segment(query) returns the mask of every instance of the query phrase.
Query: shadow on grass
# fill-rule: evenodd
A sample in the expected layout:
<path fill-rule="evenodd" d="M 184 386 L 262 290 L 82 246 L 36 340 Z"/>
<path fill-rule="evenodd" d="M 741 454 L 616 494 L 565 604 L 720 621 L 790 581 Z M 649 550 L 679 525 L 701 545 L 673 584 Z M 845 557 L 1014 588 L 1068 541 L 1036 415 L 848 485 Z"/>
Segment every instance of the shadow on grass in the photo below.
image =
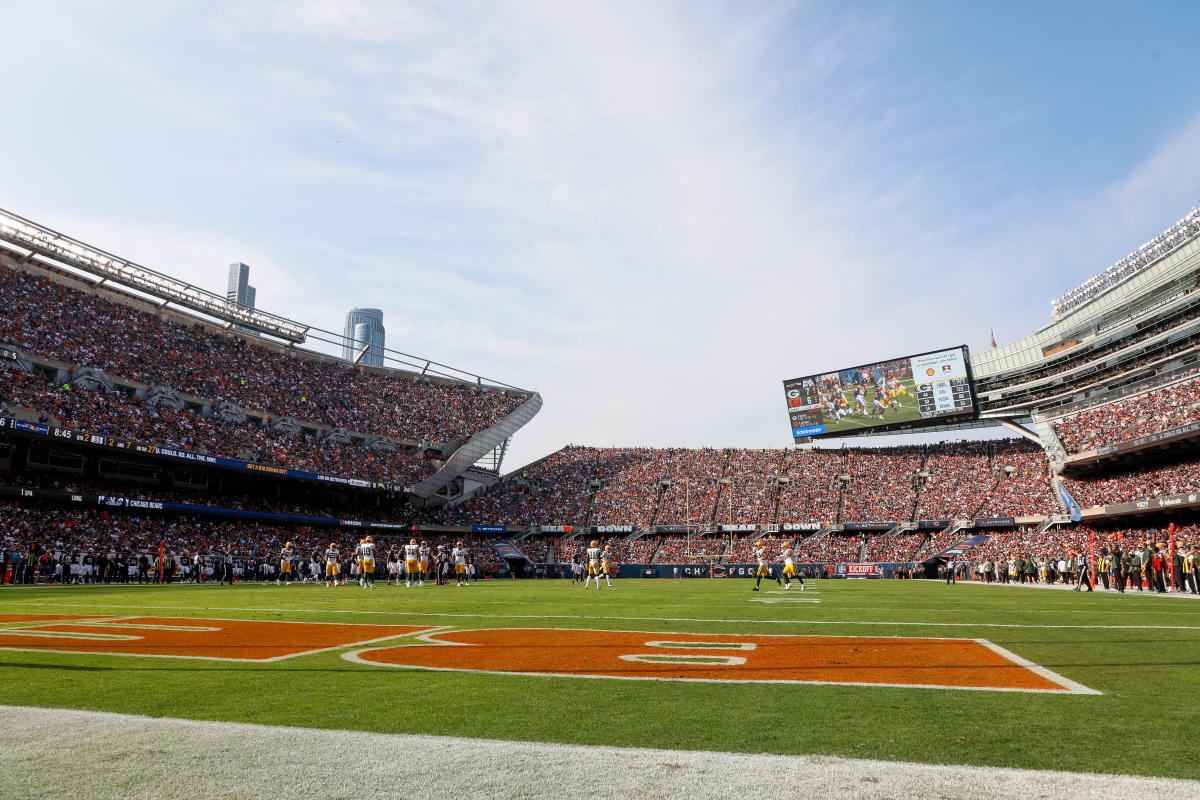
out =
<path fill-rule="evenodd" d="M 36 664 L 32 663 L 8 662 L 0 662 L 0 669 L 5 668 L 39 669 L 56 670 L 93 671 L 107 671 L 113 668 L 85 665 Z"/>

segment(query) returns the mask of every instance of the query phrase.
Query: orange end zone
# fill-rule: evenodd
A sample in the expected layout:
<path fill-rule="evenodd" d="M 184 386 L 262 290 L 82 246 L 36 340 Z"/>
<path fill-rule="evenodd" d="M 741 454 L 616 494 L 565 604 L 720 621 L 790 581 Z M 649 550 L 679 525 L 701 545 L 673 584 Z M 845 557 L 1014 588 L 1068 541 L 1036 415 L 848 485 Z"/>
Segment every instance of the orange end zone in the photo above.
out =
<path fill-rule="evenodd" d="M 0 623 L 42 623 L 0 630 L 0 649 L 35 651 L 194 658 L 262 662 L 351 645 L 364 644 L 431 629 L 427 626 L 362 625 L 185 618 L 137 617 L 66 617 L 55 615 L 0 615 Z"/>
<path fill-rule="evenodd" d="M 877 637 L 721 635 L 551 629 L 492 629 L 433 633 L 420 638 L 424 643 L 365 650 L 343 656 L 362 663 L 430 669 L 633 679 L 817 683 L 1073 693 L 1095 693 L 983 640 Z"/>

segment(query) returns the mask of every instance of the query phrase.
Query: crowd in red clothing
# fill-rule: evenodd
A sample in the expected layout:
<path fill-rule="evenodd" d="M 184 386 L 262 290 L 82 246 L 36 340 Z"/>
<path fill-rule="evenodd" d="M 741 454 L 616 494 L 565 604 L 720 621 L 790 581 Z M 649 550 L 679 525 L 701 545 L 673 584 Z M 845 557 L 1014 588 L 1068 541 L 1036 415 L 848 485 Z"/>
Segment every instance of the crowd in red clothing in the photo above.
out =
<path fill-rule="evenodd" d="M 1167 465 L 1149 465 L 1120 470 L 1116 472 L 1076 477 L 1064 475 L 1061 479 L 1066 489 L 1081 508 L 1139 501 L 1155 497 L 1185 494 L 1200 491 L 1200 461 L 1190 460 Z"/>
<path fill-rule="evenodd" d="M 768 524 L 774 522 L 899 521 L 1054 513 L 1056 509 L 1044 453 L 1030 442 L 1016 440 L 875 449 L 864 448 L 788 450 L 611 448 L 566 447 L 437 516 L 438 521 L 459 524 L 478 522 L 529 525 L 663 525 Z"/>
<path fill-rule="evenodd" d="M 320 439 L 308 433 L 296 433 L 279 428 L 273 430 L 256 423 L 239 424 L 214 415 L 206 418 L 191 410 L 179 410 L 165 404 L 151 405 L 126 391 L 92 391 L 76 386 L 54 384 L 41 374 L 3 373 L 11 379 L 0 387 L 0 409 L 11 411 L 34 410 L 45 422 L 56 418 L 64 427 L 80 429 L 92 433 L 264 464 L 280 466 L 397 485 L 412 484 L 434 471 L 431 462 L 401 451 L 369 450 L 357 438 L 344 443 L 335 439 Z"/>
<path fill-rule="evenodd" d="M 852 452 L 847 459 L 850 480 L 843 495 L 842 519 L 855 521 L 890 520 L 908 521 L 913 518 L 916 497 L 917 473 L 920 469 L 923 457 L 923 447 L 899 447 L 874 450 L 866 448 Z"/>
<path fill-rule="evenodd" d="M 1104 405 L 1083 410 L 1052 422 L 1053 429 L 1068 453 L 1078 453 L 1117 442 L 1168 430 L 1200 420 L 1200 376 L 1163 388 L 1154 389 L 1143 394 Z"/>
<path fill-rule="evenodd" d="M 0 293 L 5 297 L 5 314 L 0 315 L 0 339 L 30 353 L 214 400 L 224 400 L 274 418 L 290 416 L 322 426 L 415 441 L 424 440 L 443 442 L 467 438 L 512 412 L 526 398 L 522 393 L 493 390 L 457 383 L 441 383 L 408 374 L 363 370 L 338 359 L 287 352 L 223 333 L 211 333 L 198 324 L 184 324 L 49 279 L 0 266 Z"/>

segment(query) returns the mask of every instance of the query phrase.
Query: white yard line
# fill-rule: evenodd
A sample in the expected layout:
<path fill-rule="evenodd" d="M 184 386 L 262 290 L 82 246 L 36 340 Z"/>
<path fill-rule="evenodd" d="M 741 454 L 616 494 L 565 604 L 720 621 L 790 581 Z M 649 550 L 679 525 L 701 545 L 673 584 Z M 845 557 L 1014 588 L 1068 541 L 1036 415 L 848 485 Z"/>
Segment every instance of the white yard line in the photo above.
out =
<path fill-rule="evenodd" d="M 817 756 L 788 756 L 571 745 L 307 729 L 155 718 L 97 712 L 0 706 L 0 765 L 5 795 L 35 800 L 85 795 L 91 800 L 147 800 L 164 797 L 222 800 L 278 797 L 290 788 L 306 796 L 371 800 L 408 796 L 430 798 L 501 797 L 555 800 L 587 793 L 607 798 L 724 800 L 739 793 L 734 787 L 790 797 L 836 797 L 863 800 L 918 797 L 991 799 L 996 798 L 1112 797 L 1121 799 L 1188 800 L 1200 796 L 1200 781 L 1003 768 L 923 764 Z"/>

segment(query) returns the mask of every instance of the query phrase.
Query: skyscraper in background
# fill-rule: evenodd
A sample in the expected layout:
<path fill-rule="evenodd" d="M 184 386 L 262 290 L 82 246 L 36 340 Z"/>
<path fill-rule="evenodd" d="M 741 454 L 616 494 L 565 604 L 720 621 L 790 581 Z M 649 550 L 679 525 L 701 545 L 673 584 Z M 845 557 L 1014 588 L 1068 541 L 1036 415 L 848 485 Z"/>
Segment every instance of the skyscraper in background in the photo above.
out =
<path fill-rule="evenodd" d="M 343 351 L 343 358 L 352 362 L 364 348 L 368 348 L 357 363 L 367 366 L 383 366 L 383 356 L 385 344 L 385 329 L 383 323 L 383 313 L 380 309 L 368 308 L 354 308 L 346 315 Z"/>
<path fill-rule="evenodd" d="M 250 308 L 255 308 L 256 289 L 248 283 L 249 265 L 239 262 L 229 265 L 227 288 L 227 299 L 240 305 Z"/>

